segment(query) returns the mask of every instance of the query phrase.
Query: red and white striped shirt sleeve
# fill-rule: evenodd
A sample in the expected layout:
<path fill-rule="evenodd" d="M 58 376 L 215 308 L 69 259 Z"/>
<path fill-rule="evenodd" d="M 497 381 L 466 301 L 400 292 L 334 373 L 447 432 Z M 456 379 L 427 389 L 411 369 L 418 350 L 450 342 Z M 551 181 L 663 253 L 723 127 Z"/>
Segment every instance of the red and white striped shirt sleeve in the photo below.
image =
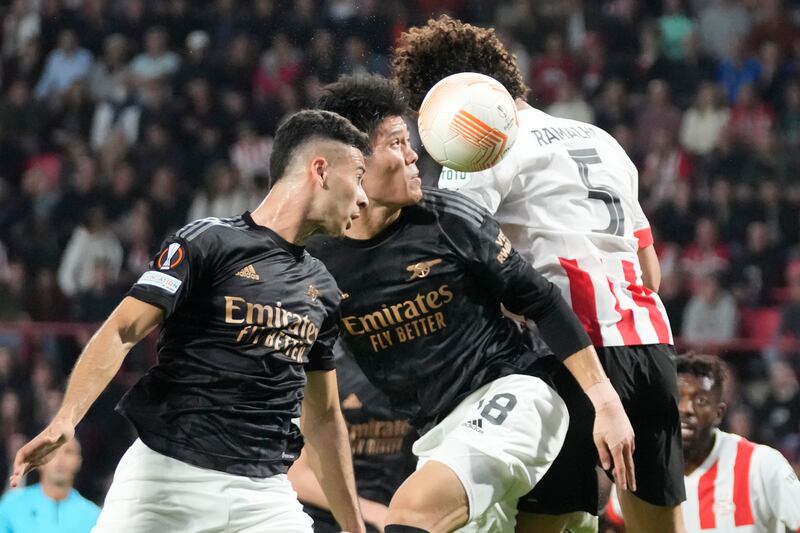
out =
<path fill-rule="evenodd" d="M 793 531 L 800 531 L 800 481 L 791 465 L 781 453 L 774 449 L 764 446 L 758 446 L 761 456 L 759 467 L 759 472 L 765 497 L 764 501 L 768 504 L 775 519 Z"/>

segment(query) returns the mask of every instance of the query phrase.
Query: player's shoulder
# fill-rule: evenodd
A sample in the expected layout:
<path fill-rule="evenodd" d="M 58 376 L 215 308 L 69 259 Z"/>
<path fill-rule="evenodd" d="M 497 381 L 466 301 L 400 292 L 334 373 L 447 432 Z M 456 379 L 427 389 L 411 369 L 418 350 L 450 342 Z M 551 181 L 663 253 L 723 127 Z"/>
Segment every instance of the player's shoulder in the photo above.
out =
<path fill-rule="evenodd" d="M 430 187 L 422 187 L 423 198 L 414 208 L 419 211 L 434 215 L 441 221 L 465 222 L 475 227 L 480 227 L 483 223 L 489 212 L 469 197 L 457 191 Z"/>
<path fill-rule="evenodd" d="M 736 462 L 743 463 L 749 460 L 751 467 L 763 474 L 767 474 L 785 466 L 790 466 L 787 460 L 778 450 L 767 445 L 753 442 L 744 437 L 739 435 L 718 430 L 718 435 L 722 437 L 724 443 L 736 453 Z"/>
<path fill-rule="evenodd" d="M 21 507 L 28 505 L 38 496 L 41 491 L 38 484 L 32 485 L 7 491 L 0 499 L 0 511 L 5 512 L 10 512 L 13 510 L 21 510 Z"/>
<path fill-rule="evenodd" d="M 88 515 L 92 513 L 99 516 L 100 507 L 96 504 L 79 493 L 77 490 L 73 489 L 71 496 L 72 504 L 74 506 L 74 510 L 80 513 L 84 513 Z"/>
<path fill-rule="evenodd" d="M 190 222 L 174 233 L 175 237 L 187 243 L 199 242 L 222 235 L 227 238 L 241 234 L 247 229 L 248 225 L 243 216 L 237 216 L 224 218 L 214 217 L 207 217 Z"/>

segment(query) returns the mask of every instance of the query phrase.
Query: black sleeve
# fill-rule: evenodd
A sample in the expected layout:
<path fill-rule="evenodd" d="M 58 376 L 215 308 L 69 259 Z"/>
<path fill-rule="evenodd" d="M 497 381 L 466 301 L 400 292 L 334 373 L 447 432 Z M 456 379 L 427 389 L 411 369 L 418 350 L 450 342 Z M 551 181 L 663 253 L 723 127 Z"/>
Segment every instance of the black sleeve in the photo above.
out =
<path fill-rule="evenodd" d="M 308 361 L 304 366 L 306 371 L 328 370 L 332 370 L 336 368 L 334 346 L 338 337 L 339 327 L 338 328 L 339 311 L 337 306 L 335 311 L 328 314 L 323 323 L 317 338 L 309 351 Z"/>
<path fill-rule="evenodd" d="M 197 280 L 201 269 L 202 255 L 198 248 L 190 245 L 184 240 L 175 236 L 171 236 L 164 241 L 160 250 L 154 257 L 149 265 L 149 269 L 135 282 L 127 294 L 135 298 L 159 307 L 165 312 L 165 317 L 170 316 L 181 303 L 186 300 Z"/>
<path fill-rule="evenodd" d="M 591 341 L 572 310 L 564 300 L 558 287 L 546 279 L 515 250 L 495 219 L 486 211 L 480 225 L 463 220 L 454 231 L 447 231 L 481 285 L 496 294 L 507 309 L 536 322 L 542 337 L 561 361 L 576 352 L 591 345 Z"/>

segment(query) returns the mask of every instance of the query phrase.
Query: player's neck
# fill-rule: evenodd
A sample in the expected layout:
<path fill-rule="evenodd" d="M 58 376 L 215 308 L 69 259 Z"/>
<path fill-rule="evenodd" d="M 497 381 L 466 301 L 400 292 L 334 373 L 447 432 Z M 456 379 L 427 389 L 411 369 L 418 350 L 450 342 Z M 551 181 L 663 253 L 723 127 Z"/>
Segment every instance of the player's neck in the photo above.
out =
<path fill-rule="evenodd" d="M 520 98 L 517 98 L 513 101 L 515 101 L 515 106 L 518 111 L 522 111 L 528 109 L 532 109 L 532 106 L 530 105 L 524 100 Z"/>
<path fill-rule="evenodd" d="M 695 448 L 684 448 L 684 459 L 685 463 L 684 474 L 688 476 L 703 464 L 713 449 L 716 438 L 716 432 L 712 431 L 709 439 Z"/>
<path fill-rule="evenodd" d="M 366 240 L 375 237 L 397 220 L 401 214 L 402 208 L 394 206 L 391 207 L 387 206 L 370 204 L 367 208 L 362 210 L 359 218 L 353 221 L 351 228 L 345 233 L 348 238 L 359 240 Z"/>
<path fill-rule="evenodd" d="M 288 182 L 276 184 L 267 196 L 256 209 L 252 210 L 251 217 L 257 225 L 268 228 L 290 243 L 298 245 L 303 245 L 307 239 L 319 230 L 319 224 L 308 219 L 308 204 L 305 200 L 306 196 L 299 189 Z"/>
<path fill-rule="evenodd" d="M 72 487 L 67 484 L 61 485 L 42 481 L 41 486 L 43 493 L 50 499 L 56 501 L 64 500 L 69 496 Z"/>

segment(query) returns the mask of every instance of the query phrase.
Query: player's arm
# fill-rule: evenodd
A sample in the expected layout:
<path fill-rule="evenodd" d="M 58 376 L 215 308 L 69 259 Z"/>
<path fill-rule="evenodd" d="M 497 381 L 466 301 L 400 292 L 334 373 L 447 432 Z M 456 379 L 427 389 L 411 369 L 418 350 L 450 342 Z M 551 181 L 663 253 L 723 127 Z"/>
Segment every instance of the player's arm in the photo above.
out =
<path fill-rule="evenodd" d="M 301 502 L 322 509 L 330 511 L 330 505 L 309 463 L 308 454 L 304 451 L 290 469 L 288 475 L 290 481 Z M 359 496 L 359 505 L 365 522 L 370 524 L 382 531 L 384 527 L 388 506 Z"/>
<path fill-rule="evenodd" d="M 654 246 L 651 244 L 644 248 L 640 248 L 637 253 L 642 273 L 643 286 L 657 293 L 660 286 L 661 278 L 661 273 L 660 266 Z"/>
<path fill-rule="evenodd" d="M 305 452 L 309 466 L 318 480 L 328 506 L 339 524 L 347 531 L 353 533 L 366 531 L 359 508 L 351 457 L 351 453 L 346 425 L 340 408 L 335 370 L 307 371 L 307 383 L 302 407 L 301 428 L 306 441 Z"/>
<path fill-rule="evenodd" d="M 634 230 L 634 236 L 637 240 L 637 255 L 642 274 L 643 286 L 657 293 L 661 280 L 661 273 L 660 266 L 654 244 L 654 240 L 651 227 L 638 201 L 635 204 L 635 208 L 633 220 Z M 635 168 L 631 162 L 633 176 L 637 176 Z"/>
<path fill-rule="evenodd" d="M 48 426 L 38 435 L 19 450 L 15 457 L 11 479 L 11 486 L 16 487 L 23 476 L 29 471 L 49 461 L 54 451 L 74 435 L 75 427 L 116 374 L 129 350 L 142 339 L 160 323 L 164 312 L 160 308 L 127 296 L 111 314 L 86 345 L 71 374 L 61 406 Z"/>
<path fill-rule="evenodd" d="M 800 531 L 800 481 L 790 463 L 785 459 L 781 453 L 774 449 L 760 446 L 756 451 L 764 454 L 760 463 L 760 474 L 762 479 L 765 501 L 769 507 L 772 515 L 776 521 L 793 531 Z"/>
<path fill-rule="evenodd" d="M 536 322 L 542 337 L 575 378 L 594 406 L 596 414 L 593 434 L 603 469 L 614 468 L 615 479 L 621 488 L 635 490 L 634 466 L 632 457 L 634 446 L 634 433 L 620 400 L 602 366 L 587 334 L 574 313 L 564 300 L 557 286 L 547 280 L 519 255 L 502 232 L 497 222 L 486 213 L 479 227 L 464 223 L 448 232 L 455 245 L 469 262 L 482 282 L 488 284 L 508 310 Z M 470 204 L 461 204 L 462 210 Z"/>

